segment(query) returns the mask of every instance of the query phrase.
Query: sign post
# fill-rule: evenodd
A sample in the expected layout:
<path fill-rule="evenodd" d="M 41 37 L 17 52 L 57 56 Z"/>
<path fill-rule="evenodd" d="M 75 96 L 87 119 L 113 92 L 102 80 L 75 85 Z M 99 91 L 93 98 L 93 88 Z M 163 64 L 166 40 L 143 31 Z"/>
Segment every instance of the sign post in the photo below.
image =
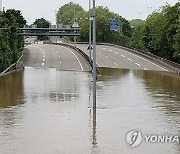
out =
<path fill-rule="evenodd" d="M 96 108 L 96 13 L 95 0 L 93 0 L 93 108 Z"/>
<path fill-rule="evenodd" d="M 114 33 L 120 31 L 120 26 L 119 22 L 115 19 L 111 19 L 110 22 L 110 30 L 113 34 L 113 45 L 114 43 Z"/>

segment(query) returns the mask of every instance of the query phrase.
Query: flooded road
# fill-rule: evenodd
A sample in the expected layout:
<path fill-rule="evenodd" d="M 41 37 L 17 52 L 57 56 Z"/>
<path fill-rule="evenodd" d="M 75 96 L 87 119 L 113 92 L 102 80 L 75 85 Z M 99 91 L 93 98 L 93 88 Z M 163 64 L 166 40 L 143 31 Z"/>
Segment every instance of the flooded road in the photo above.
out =
<path fill-rule="evenodd" d="M 143 134 L 172 135 L 180 135 L 180 76 L 173 75 L 163 72 L 136 71 L 119 69 L 100 69 L 101 74 L 98 78 L 97 87 L 97 110 L 92 109 L 92 89 L 91 74 L 87 72 L 61 71 L 56 69 L 39 69 L 26 67 L 24 71 L 15 72 L 0 79 L 0 153 L 5 154 L 70 154 L 91 154 L 176 154 L 180 154 L 180 143 L 145 143 L 143 140 L 142 144 L 135 148 L 130 148 L 125 141 L 126 135 L 130 130 L 141 130 Z"/>

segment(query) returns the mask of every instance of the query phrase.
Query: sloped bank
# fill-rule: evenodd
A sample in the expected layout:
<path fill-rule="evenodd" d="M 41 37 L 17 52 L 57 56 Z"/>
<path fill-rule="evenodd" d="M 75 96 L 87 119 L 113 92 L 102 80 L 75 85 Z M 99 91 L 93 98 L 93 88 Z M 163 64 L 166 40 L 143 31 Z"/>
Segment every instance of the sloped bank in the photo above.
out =
<path fill-rule="evenodd" d="M 11 65 L 5 70 L 1 73 L 0 72 L 0 77 L 1 77 L 13 72 L 14 71 L 19 70 L 24 68 L 24 64 L 25 64 L 29 56 L 29 50 L 27 48 L 24 48 L 23 52 L 22 50 L 22 54 L 16 63 L 14 63 Z"/>

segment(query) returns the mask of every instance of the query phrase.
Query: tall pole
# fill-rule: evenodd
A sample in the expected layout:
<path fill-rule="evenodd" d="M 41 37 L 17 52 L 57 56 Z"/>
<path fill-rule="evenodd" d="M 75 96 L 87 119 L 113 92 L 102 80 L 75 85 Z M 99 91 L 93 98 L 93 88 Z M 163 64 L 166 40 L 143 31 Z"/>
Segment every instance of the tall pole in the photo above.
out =
<path fill-rule="evenodd" d="M 93 0 L 93 108 L 96 108 L 96 13 L 95 0 Z"/>
<path fill-rule="evenodd" d="M 76 21 L 76 14 L 75 1 L 74 4 L 74 24 Z M 74 36 L 74 47 L 76 47 L 76 36 Z"/>
<path fill-rule="evenodd" d="M 89 58 L 91 62 L 91 0 L 89 0 Z"/>
<path fill-rule="evenodd" d="M 76 22 L 76 14 L 75 5 L 75 1 L 74 3 L 74 22 Z"/>

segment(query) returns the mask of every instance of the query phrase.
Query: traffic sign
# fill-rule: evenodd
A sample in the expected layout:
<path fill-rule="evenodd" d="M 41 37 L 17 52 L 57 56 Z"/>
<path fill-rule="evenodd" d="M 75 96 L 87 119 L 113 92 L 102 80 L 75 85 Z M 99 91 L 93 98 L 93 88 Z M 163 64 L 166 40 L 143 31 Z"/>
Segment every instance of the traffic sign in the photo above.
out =
<path fill-rule="evenodd" d="M 110 28 L 111 32 L 115 32 L 120 31 L 120 26 L 119 22 L 115 19 L 111 19 L 110 22 Z"/>

